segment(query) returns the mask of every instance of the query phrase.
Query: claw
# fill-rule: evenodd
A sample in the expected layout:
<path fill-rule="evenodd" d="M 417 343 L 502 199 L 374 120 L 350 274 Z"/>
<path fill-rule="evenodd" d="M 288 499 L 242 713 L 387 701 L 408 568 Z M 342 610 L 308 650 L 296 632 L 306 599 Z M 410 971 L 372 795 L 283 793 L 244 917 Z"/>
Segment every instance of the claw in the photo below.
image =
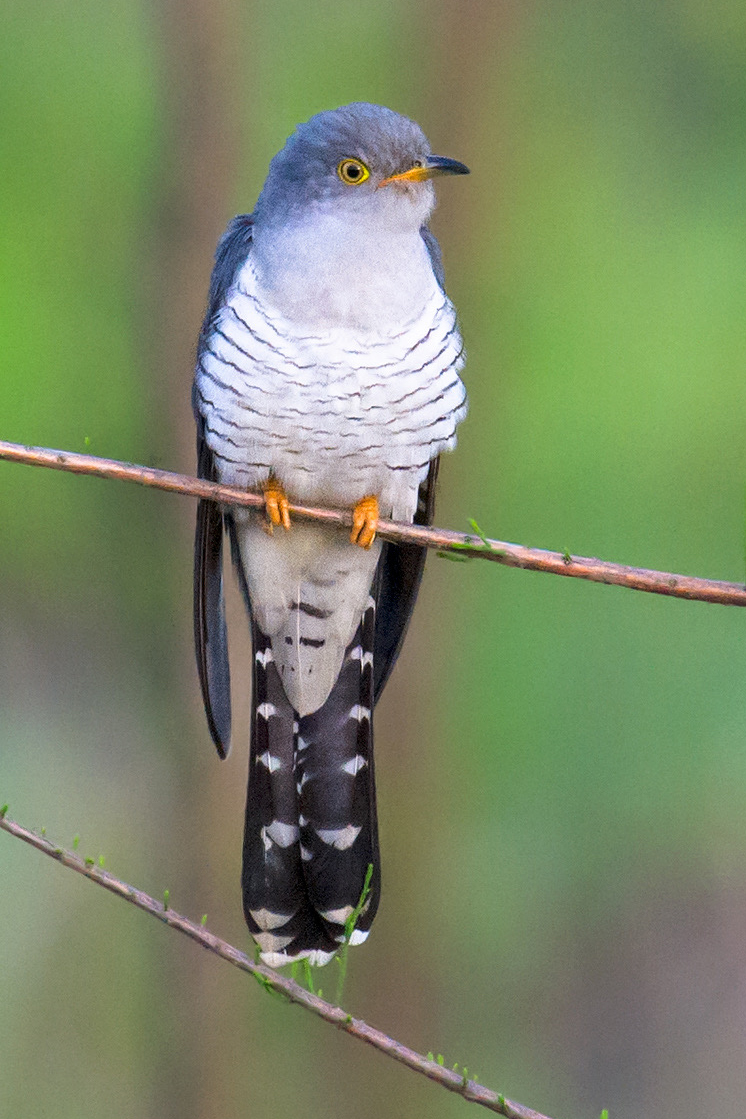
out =
<path fill-rule="evenodd" d="M 264 495 L 267 518 L 266 532 L 271 536 L 274 526 L 282 525 L 286 530 L 290 530 L 289 502 L 284 490 L 279 482 L 272 477 L 264 487 Z"/>
<path fill-rule="evenodd" d="M 374 496 L 367 496 L 357 503 L 353 510 L 353 525 L 350 537 L 352 543 L 368 550 L 374 541 L 378 525 L 379 511 L 378 499 Z"/>

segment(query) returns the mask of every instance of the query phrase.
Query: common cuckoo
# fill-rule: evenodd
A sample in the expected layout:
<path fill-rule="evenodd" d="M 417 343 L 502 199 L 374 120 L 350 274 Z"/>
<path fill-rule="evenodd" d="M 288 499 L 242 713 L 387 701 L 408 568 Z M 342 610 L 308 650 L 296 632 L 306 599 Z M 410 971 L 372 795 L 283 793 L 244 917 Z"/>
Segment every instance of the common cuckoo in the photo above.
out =
<path fill-rule="evenodd" d="M 318 114 L 297 129 L 273 160 L 253 214 L 234 217 L 218 246 L 198 352 L 194 392 L 200 476 L 264 493 L 263 512 L 199 503 L 195 547 L 195 636 L 199 674 L 210 733 L 222 758 L 230 746 L 230 684 L 223 596 L 222 544 L 225 531 L 250 617 L 253 646 L 252 720 L 242 879 L 244 915 L 265 962 L 276 967 L 300 958 L 326 964 L 342 943 L 365 940 L 379 903 L 380 878 L 373 764 L 373 710 L 399 652 L 421 579 L 425 549 L 376 539 L 377 517 L 431 524 L 439 454 L 454 447 L 456 426 L 466 413 L 466 393 L 459 375 L 465 357 L 453 306 L 445 294 L 440 249 L 427 224 L 435 202 L 433 176 L 468 173 L 462 162 L 434 155 L 418 124 L 384 107 L 358 103 Z M 307 521 L 290 525 L 288 501 L 353 509 L 353 534 Z"/>

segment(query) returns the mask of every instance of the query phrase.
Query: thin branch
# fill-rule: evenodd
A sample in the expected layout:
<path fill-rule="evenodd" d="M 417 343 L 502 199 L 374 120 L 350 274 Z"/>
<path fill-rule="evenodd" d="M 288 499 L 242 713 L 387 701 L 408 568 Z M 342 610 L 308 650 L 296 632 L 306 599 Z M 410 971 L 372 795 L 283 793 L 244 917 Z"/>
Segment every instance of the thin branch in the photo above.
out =
<path fill-rule="evenodd" d="M 383 539 L 401 543 L 416 543 L 459 558 L 482 558 L 507 566 L 622 586 L 635 590 L 725 605 L 746 606 L 746 585 L 622 565 L 591 558 L 533 548 L 485 538 L 477 528 L 472 535 L 381 520 L 377 531 Z M 227 505 L 258 507 L 264 505 L 263 496 L 240 489 L 157 469 L 58 450 L 26 446 L 0 441 L 0 459 L 82 474 L 89 474 L 126 481 L 201 498 L 211 499 Z M 291 505 L 290 510 L 293 515 L 344 527 L 351 526 L 351 514 L 346 511 Z"/>
<path fill-rule="evenodd" d="M 507 1119 L 549 1119 L 540 1113 L 495 1093 L 468 1077 L 466 1071 L 461 1075 L 411 1049 L 303 988 L 291 979 L 253 961 L 241 951 L 143 892 L 115 877 L 91 860 L 54 845 L 47 839 L 25 828 L 7 817 L 7 806 L 0 810 L 0 828 L 19 839 L 155 917 L 164 924 L 179 931 L 218 957 L 252 976 L 268 991 L 305 1008 L 324 1020 L 467 1100 L 479 1104 Z"/>

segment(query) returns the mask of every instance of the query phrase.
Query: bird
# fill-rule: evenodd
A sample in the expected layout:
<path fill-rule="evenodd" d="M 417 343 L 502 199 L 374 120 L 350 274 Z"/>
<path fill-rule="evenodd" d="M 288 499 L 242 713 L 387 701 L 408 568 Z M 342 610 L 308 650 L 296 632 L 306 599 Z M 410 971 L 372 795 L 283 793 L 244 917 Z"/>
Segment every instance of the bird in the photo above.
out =
<path fill-rule="evenodd" d="M 468 410 L 461 370 L 466 359 L 455 310 L 445 292 L 441 251 L 427 223 L 435 204 L 433 177 L 469 173 L 463 162 L 433 154 L 420 125 L 386 107 L 359 102 L 321 112 L 299 125 L 272 161 L 253 213 L 235 217 L 219 242 L 197 352 L 193 392 L 199 477 L 262 493 L 264 508 L 227 507 L 203 499 L 198 504 L 195 541 L 194 620 L 198 672 L 209 730 L 221 758 L 230 751 L 231 691 L 224 602 L 223 545 L 226 537 L 250 620 L 253 649 L 251 735 L 242 868 L 243 910 L 260 959 L 273 968 L 304 959 L 316 967 L 328 963 L 343 944 L 359 944 L 367 938 L 379 903 L 381 878 L 373 762 L 373 712 L 401 647 L 421 580 L 426 548 L 380 541 L 378 519 L 432 524 L 439 455 L 455 446 L 457 426 Z M 352 510 L 352 531 L 290 517 L 291 502 Z"/>

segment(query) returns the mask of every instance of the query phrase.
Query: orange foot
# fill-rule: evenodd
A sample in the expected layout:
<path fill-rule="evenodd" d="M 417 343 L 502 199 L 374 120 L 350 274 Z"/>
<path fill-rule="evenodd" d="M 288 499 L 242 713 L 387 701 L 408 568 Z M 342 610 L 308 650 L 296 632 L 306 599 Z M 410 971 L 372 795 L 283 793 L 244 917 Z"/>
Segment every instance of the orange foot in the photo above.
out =
<path fill-rule="evenodd" d="M 350 538 L 351 542 L 365 549 L 369 549 L 374 541 L 378 525 L 379 515 L 378 499 L 374 496 L 367 496 L 359 501 L 353 509 L 353 525 Z"/>
<path fill-rule="evenodd" d="M 270 478 L 264 488 L 265 507 L 267 516 L 266 530 L 268 534 L 272 535 L 274 526 L 282 525 L 286 530 L 290 529 L 289 502 L 284 490 L 279 482 L 274 478 Z"/>

